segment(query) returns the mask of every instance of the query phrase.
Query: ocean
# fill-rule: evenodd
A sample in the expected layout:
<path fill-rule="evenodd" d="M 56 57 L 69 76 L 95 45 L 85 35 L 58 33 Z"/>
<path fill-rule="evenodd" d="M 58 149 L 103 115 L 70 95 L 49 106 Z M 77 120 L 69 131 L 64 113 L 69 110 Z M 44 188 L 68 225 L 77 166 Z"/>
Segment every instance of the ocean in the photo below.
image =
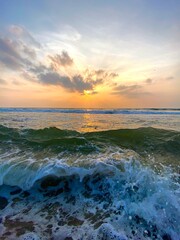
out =
<path fill-rule="evenodd" d="M 180 140 L 180 109 L 59 109 L 37 108 L 0 108 L 0 240 L 8 239 L 35 240 L 43 239 L 62 240 L 125 240 L 129 239 L 138 240 L 150 239 L 167 240 L 180 240 L 180 191 L 179 182 Z"/>

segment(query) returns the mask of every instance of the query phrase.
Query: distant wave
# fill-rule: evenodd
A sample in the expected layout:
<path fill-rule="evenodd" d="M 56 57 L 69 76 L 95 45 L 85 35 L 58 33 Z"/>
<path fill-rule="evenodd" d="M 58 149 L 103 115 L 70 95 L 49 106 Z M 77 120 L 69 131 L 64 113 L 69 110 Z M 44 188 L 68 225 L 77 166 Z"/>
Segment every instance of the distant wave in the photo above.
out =
<path fill-rule="evenodd" d="M 0 108 L 0 112 L 21 112 L 48 113 L 66 113 L 85 114 L 158 114 L 163 115 L 161 114 L 168 115 L 180 115 L 180 110 L 179 108 L 173 109 L 164 108 L 160 108 L 136 109 L 73 109 L 55 108 Z"/>

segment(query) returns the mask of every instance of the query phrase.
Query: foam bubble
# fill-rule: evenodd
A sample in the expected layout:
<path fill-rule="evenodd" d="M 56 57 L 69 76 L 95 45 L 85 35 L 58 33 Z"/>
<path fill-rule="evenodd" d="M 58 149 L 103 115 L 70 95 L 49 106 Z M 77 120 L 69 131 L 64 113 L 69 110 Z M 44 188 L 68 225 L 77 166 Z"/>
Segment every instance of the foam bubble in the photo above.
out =
<path fill-rule="evenodd" d="M 32 233 L 27 233 L 21 236 L 20 239 L 21 240 L 40 240 L 40 239 L 36 234 L 31 232 Z"/>

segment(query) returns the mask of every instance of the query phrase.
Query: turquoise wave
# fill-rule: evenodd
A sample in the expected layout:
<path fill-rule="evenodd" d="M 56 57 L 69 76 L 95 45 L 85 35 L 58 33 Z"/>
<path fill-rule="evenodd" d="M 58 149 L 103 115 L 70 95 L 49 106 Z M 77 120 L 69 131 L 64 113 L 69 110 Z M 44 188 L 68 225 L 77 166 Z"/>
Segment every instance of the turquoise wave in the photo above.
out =
<path fill-rule="evenodd" d="M 46 149 L 48 151 L 57 153 L 63 151 L 72 151 L 86 153 L 92 152 L 97 150 L 97 147 L 110 146 L 108 145 L 117 146 L 136 151 L 139 155 L 145 156 L 149 153 L 161 156 L 166 156 L 166 160 L 168 158 L 180 160 L 180 132 L 169 130 L 158 129 L 149 127 L 148 128 L 128 129 L 121 129 L 97 132 L 84 133 L 80 133 L 75 131 L 66 130 L 62 130 L 54 127 L 36 130 L 30 129 L 21 130 L 19 129 L 10 128 L 0 125 L 0 144 L 1 150 L 11 147 L 16 146 L 25 151 L 27 147 L 33 151 L 38 151 Z M 7 147 L 7 142 L 9 143 Z"/>

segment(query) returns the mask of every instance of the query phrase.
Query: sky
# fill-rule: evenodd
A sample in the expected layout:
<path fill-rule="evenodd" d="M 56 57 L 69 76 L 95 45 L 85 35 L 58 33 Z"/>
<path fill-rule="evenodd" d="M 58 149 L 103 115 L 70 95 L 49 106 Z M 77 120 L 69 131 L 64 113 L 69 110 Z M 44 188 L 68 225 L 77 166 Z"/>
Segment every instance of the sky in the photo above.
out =
<path fill-rule="evenodd" d="M 159 107 L 176 108 L 180 107 L 180 0 L 65 0 L 0 0 L 0 107 L 37 107 L 82 108 L 140 108 Z"/>

